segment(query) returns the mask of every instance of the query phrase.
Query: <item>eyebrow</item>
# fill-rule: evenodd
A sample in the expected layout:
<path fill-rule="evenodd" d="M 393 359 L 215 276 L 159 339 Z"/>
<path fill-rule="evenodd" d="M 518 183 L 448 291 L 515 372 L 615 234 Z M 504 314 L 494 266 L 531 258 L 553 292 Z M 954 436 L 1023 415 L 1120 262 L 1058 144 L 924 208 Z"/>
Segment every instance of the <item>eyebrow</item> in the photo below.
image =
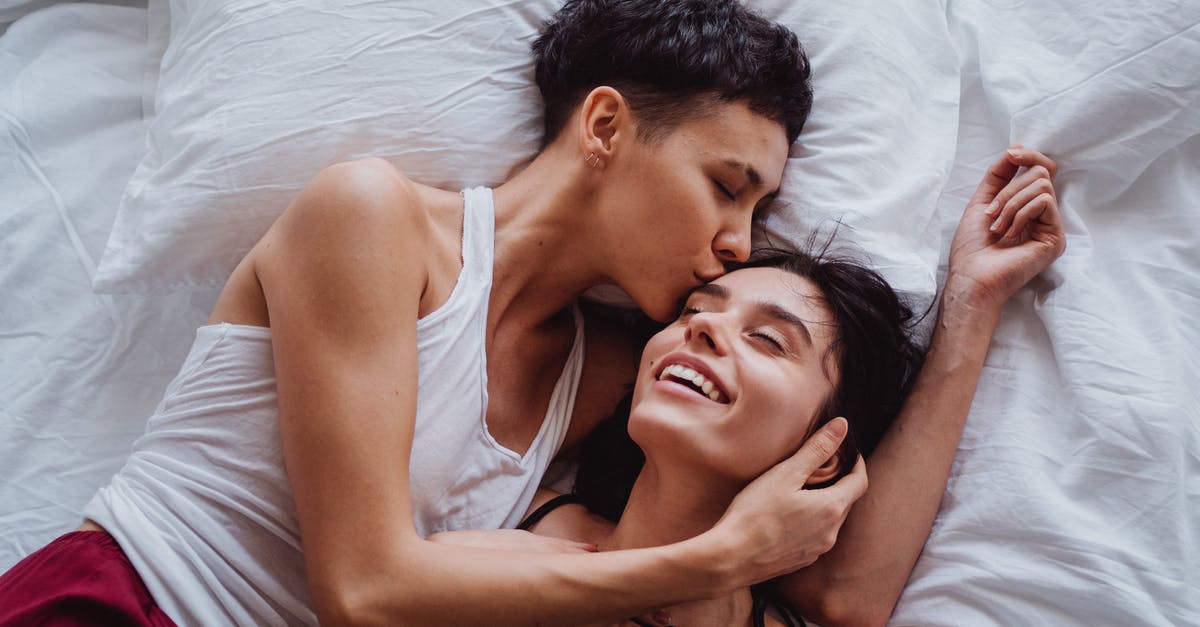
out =
<path fill-rule="evenodd" d="M 728 159 L 721 162 L 726 166 L 743 172 L 753 187 L 760 188 L 763 186 L 763 180 L 761 174 L 752 166 L 746 163 L 732 159 Z M 777 188 L 765 195 L 764 200 L 773 201 L 778 195 L 779 189 Z"/>
<path fill-rule="evenodd" d="M 760 302 L 757 305 L 767 316 L 790 326 L 794 327 L 810 348 L 814 345 L 811 334 L 802 319 L 791 312 L 774 303 L 766 302 Z"/>
<path fill-rule="evenodd" d="M 757 302 L 754 306 L 768 317 L 793 327 L 810 348 L 814 345 L 812 336 L 807 326 L 802 319 L 776 303 L 770 302 Z M 727 302 L 730 298 L 730 291 L 726 287 L 712 283 L 708 283 L 695 288 L 692 293 L 711 297 Z"/>
<path fill-rule="evenodd" d="M 744 172 L 753 186 L 762 186 L 762 178 L 758 171 L 752 166 L 743 162 L 730 159 L 722 162 L 727 166 Z"/>
<path fill-rule="evenodd" d="M 731 297 L 728 289 L 721 285 L 710 283 L 705 283 L 693 289 L 692 294 L 697 294 L 704 295 L 723 300 L 727 300 Z"/>

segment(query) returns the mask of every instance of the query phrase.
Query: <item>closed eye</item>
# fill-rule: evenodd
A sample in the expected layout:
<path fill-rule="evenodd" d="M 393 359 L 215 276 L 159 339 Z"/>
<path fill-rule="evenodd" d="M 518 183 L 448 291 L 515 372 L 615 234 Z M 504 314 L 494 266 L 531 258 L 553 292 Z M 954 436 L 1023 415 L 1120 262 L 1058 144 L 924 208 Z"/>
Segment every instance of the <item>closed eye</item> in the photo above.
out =
<path fill-rule="evenodd" d="M 713 184 L 721 193 L 723 195 L 730 200 L 736 200 L 736 196 L 723 184 L 719 181 L 713 178 Z"/>
<path fill-rule="evenodd" d="M 783 344 L 778 340 L 769 334 L 761 332 L 753 332 L 749 336 L 760 340 L 772 347 L 774 349 L 781 352 L 784 350 Z"/>

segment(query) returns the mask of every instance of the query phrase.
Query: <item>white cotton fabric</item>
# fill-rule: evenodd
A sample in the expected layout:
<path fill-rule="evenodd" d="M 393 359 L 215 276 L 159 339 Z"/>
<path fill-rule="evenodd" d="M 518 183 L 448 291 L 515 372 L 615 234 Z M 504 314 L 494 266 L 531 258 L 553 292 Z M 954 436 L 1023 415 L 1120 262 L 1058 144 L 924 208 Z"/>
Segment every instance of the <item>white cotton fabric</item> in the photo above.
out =
<path fill-rule="evenodd" d="M 541 138 L 541 102 L 534 80 L 530 44 L 560 3 L 553 0 L 490 2 L 453 0 L 431 3 L 222 0 L 166 0 L 150 3 L 151 41 L 159 41 L 169 29 L 169 44 L 147 81 L 148 149 L 127 186 L 94 285 L 108 294 L 220 287 L 233 267 L 314 174 L 333 162 L 370 155 L 386 158 L 415 180 L 448 189 L 503 182 L 537 152 Z M 777 239 L 790 240 L 800 228 L 840 218 L 900 288 L 932 295 L 937 252 L 927 236 L 939 188 L 948 173 L 956 125 L 958 73 L 940 6 L 926 2 L 907 7 L 869 0 L 817 1 L 753 0 L 748 6 L 795 29 L 814 60 L 816 103 L 808 131 L 795 149 L 778 216 L 769 223 Z"/>
<path fill-rule="evenodd" d="M 1041 148 L 1061 163 L 1057 185 L 1068 238 L 1066 254 L 1007 305 L 986 362 L 937 521 L 891 622 L 895 625 L 1200 625 L 1200 320 L 1200 31 L 1200 4 L 1189 2 L 1058 1 L 1043 3 L 950 2 L 948 18 L 963 63 L 962 108 L 956 165 L 938 208 L 945 243 L 983 170 L 1010 141 Z"/>
<path fill-rule="evenodd" d="M 316 625 L 306 581 L 297 517 L 281 449 L 270 328 L 216 323 L 198 328 L 192 349 L 123 467 L 82 511 L 115 537 L 160 606 L 176 621 L 186 625 Z M 481 188 L 465 191 L 463 269 L 447 302 L 418 321 L 418 389 L 416 422 L 409 477 L 415 529 L 422 536 L 443 530 L 515 527 L 527 511 L 544 471 L 560 446 L 568 428 L 583 361 L 583 320 L 577 309 L 575 341 L 538 434 L 522 456 L 498 444 L 486 429 L 487 377 L 484 349 L 491 276 L 493 215 L 490 190 Z"/>
<path fill-rule="evenodd" d="M 1200 625 L 1200 444 L 1199 439 L 1200 323 L 1200 147 L 1195 63 L 1198 4 L 1188 1 L 1067 0 L 990 2 L 873 3 L 894 28 L 862 23 L 863 11 L 846 14 L 846 27 L 836 32 L 850 51 L 835 59 L 814 42 L 808 47 L 817 64 L 817 108 L 792 157 L 806 171 L 787 175 L 799 224 L 782 232 L 800 240 L 821 207 L 803 203 L 808 192 L 831 198 L 841 189 L 846 208 L 874 200 L 876 187 L 915 176 L 937 202 L 929 232 L 900 229 L 886 255 L 902 260 L 891 273 L 918 285 L 945 267 L 908 265 L 935 249 L 943 259 L 957 216 L 986 166 L 1010 140 L 1043 147 L 1060 160 L 1059 190 L 1070 239 L 1066 256 L 1009 304 L 991 350 L 934 530 L 891 622 L 896 625 Z M 0 571 L 79 523 L 82 506 L 122 466 L 212 308 L 216 289 L 98 296 L 90 288 L 126 183 L 148 150 L 141 112 L 148 22 L 144 10 L 83 3 L 59 3 L 18 19 L 0 41 Z M 963 76 L 948 149 L 928 152 L 920 136 L 838 117 L 840 108 L 885 119 L 900 106 L 895 123 L 908 128 L 908 111 L 932 111 L 921 93 L 934 80 L 919 63 L 891 63 L 889 72 L 854 70 L 855 47 L 886 53 L 901 33 L 917 52 L 946 50 Z M 431 142 L 465 104 L 448 93 L 421 100 L 420 117 L 388 123 L 387 131 L 429 127 L 416 141 Z M 921 219 L 924 200 L 912 195 L 914 207 L 880 205 L 846 237 L 887 241 L 893 220 Z M 448 51 L 437 67 L 452 78 L 448 91 L 467 85 L 454 19 L 443 19 L 448 36 L 429 41 Z M 484 0 L 474 5 L 493 22 L 470 32 L 495 34 L 524 4 Z M 489 99 L 488 123 L 507 125 L 530 110 Z M 497 61 L 496 77 L 516 76 L 503 89 L 527 90 L 530 78 Z M 929 180 L 930 155 L 951 160 L 948 183 Z M 148 283 L 174 281 L 151 264 L 141 269 Z M 463 158 L 480 163 L 509 157 L 500 149 Z M 874 165 L 860 178 L 841 167 L 858 161 Z M 821 85 L 853 71 L 836 95 Z M 498 35 L 491 54 L 503 60 L 508 44 Z M 819 3 L 834 20 L 843 3 Z M 940 16 L 945 32 L 918 23 Z M 435 145 L 419 142 L 416 154 L 436 154 Z M 769 10 L 789 11 L 783 0 L 760 5 Z M 791 24 L 804 40 L 806 14 Z M 341 147 L 355 144 L 355 138 L 334 137 Z M 823 151 L 803 152 L 819 140 Z"/>

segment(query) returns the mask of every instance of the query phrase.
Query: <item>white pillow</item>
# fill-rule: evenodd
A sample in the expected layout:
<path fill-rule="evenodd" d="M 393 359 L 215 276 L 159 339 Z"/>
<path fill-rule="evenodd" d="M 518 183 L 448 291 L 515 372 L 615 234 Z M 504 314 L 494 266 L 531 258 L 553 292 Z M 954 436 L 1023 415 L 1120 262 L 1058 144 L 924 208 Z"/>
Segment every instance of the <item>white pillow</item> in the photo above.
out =
<path fill-rule="evenodd" d="M 5 27 L 23 16 L 36 10 L 42 7 L 53 4 L 58 0 L 0 0 L 0 33 L 2 33 Z"/>
<path fill-rule="evenodd" d="M 540 98 L 533 80 L 529 44 L 560 3 L 553 0 L 445 0 L 435 3 L 391 3 L 259 2 L 255 0 L 170 0 L 170 42 L 163 57 L 147 135 L 148 151 L 127 187 L 94 284 L 99 292 L 123 292 L 218 286 L 308 179 L 330 163 L 368 155 L 383 156 L 418 181 L 451 189 L 478 184 L 497 185 L 535 154 L 540 138 Z M 785 207 L 766 222 L 776 233 L 799 234 L 821 216 L 844 216 L 854 235 L 886 269 L 899 267 L 900 288 L 932 280 L 936 259 L 935 238 L 918 250 L 954 149 L 959 78 L 941 10 L 921 3 L 908 12 L 868 0 L 838 3 L 773 1 L 749 2 L 751 7 L 796 29 L 816 65 L 816 106 L 786 179 Z"/>
<path fill-rule="evenodd" d="M 803 133 L 792 149 L 777 208 L 763 219 L 762 229 L 771 241 L 802 242 L 817 229 L 823 237 L 837 227 L 839 240 L 866 254 L 896 289 L 924 300 L 936 293 L 936 270 L 942 242 L 935 209 L 954 160 L 958 127 L 959 63 L 949 35 L 943 7 L 933 2 L 880 2 L 872 0 L 829 2 L 822 0 L 763 0 L 750 3 L 766 17 L 788 25 L 801 37 L 813 67 L 814 107 Z"/>

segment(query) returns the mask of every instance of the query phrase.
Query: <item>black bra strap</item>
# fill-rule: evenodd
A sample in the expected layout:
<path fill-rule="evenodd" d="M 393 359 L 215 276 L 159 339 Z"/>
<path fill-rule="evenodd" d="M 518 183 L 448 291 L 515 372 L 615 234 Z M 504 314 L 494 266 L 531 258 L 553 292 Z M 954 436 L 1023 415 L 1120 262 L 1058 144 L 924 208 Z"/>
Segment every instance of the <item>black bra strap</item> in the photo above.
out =
<path fill-rule="evenodd" d="M 573 494 L 562 494 L 547 501 L 526 517 L 516 528 L 520 530 L 527 530 L 540 521 L 553 510 L 561 506 L 569 504 L 577 504 L 581 502 L 579 498 Z"/>

